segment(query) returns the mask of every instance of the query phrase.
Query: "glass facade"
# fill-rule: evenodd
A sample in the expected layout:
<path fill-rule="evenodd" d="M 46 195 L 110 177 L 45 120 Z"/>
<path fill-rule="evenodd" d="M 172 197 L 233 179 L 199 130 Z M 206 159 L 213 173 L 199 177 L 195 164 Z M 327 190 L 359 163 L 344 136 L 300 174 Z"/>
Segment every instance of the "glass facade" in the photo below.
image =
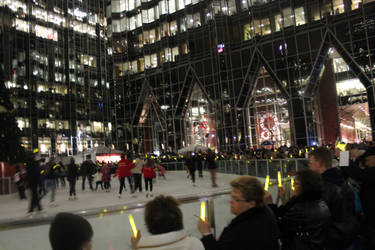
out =
<path fill-rule="evenodd" d="M 236 150 L 254 146 L 259 147 L 266 139 L 277 145 L 311 145 L 327 141 L 325 132 L 319 128 L 329 122 L 322 114 L 324 97 L 319 91 L 328 81 L 336 97 L 336 124 L 343 124 L 341 113 L 343 96 L 347 99 L 356 100 L 355 91 L 361 91 L 360 97 L 370 99 L 367 103 L 374 103 L 374 44 L 370 42 L 375 38 L 375 0 L 324 0 L 319 1 L 307 0 L 296 1 L 286 0 L 212 0 L 198 1 L 156 0 L 132 4 L 132 10 L 126 4 L 115 7 L 108 5 L 112 12 L 107 17 L 108 28 L 113 30 L 107 33 L 114 52 L 112 58 L 114 71 L 112 75 L 116 134 L 116 147 L 143 152 L 144 148 L 140 143 L 146 136 L 144 131 L 138 129 L 146 96 L 151 88 L 154 97 L 153 112 L 147 112 L 150 121 L 156 119 L 151 117 L 158 113 L 158 120 L 165 121 L 165 128 L 158 149 L 176 151 L 181 147 L 202 142 L 202 131 L 194 128 L 194 122 L 198 124 L 203 118 L 212 123 L 215 133 L 215 145 L 218 150 Z M 375 114 L 372 105 L 366 108 L 364 99 L 357 108 L 365 110 L 357 125 L 375 128 Z M 354 81 L 363 85 L 362 90 L 345 90 Z M 357 132 L 357 139 L 369 138 L 370 132 Z M 207 102 L 202 103 L 195 101 L 196 90 Z M 344 139 L 343 131 L 335 134 L 337 140 Z M 339 56 L 331 58 L 330 49 L 336 50 Z M 112 29 L 119 24 L 126 24 L 120 28 Z M 346 98 L 344 93 L 350 93 L 351 97 Z M 198 105 L 192 108 L 191 103 Z"/>
<path fill-rule="evenodd" d="M 39 147 L 42 154 L 49 155 L 55 154 L 68 155 L 73 154 L 95 145 L 104 145 L 111 146 L 111 129 L 110 86 L 108 76 L 108 60 L 106 31 L 107 27 L 105 15 L 106 1 L 102 0 L 62 1 L 53 1 L 37 0 L 31 1 L 11 0 L 0 0 L 0 47 L 0 63 L 4 73 L 4 80 L 9 91 L 15 108 L 16 120 L 22 132 L 22 142 L 24 147 L 29 150 Z"/>

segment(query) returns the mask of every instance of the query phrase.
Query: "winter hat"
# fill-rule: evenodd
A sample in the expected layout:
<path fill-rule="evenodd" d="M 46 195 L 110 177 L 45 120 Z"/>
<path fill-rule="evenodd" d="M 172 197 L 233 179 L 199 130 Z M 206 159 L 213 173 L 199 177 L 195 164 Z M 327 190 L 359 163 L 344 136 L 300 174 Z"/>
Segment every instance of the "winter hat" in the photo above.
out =
<path fill-rule="evenodd" d="M 69 213 L 58 213 L 52 222 L 50 227 L 49 236 L 50 242 L 53 250 L 80 250 L 84 243 L 88 242 L 93 237 L 93 231 L 91 226 L 89 222 L 84 218 L 80 216 Z"/>

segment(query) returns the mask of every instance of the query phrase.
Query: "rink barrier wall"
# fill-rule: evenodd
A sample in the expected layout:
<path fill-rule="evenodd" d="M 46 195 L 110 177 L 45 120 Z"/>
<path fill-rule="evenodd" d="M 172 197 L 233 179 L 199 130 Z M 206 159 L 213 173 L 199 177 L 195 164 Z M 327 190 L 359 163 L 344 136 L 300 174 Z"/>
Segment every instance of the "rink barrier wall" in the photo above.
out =
<path fill-rule="evenodd" d="M 271 180 L 270 186 L 274 185 L 276 181 L 278 171 L 280 171 L 283 179 L 286 179 L 300 169 L 308 167 L 308 159 L 284 159 L 280 160 L 255 160 L 251 161 L 245 160 L 224 160 L 216 161 L 218 173 L 223 173 L 241 175 L 249 175 L 265 179 L 268 174 Z M 47 224 L 53 219 L 55 215 L 42 215 L 26 218 L 14 219 L 0 220 L 0 231 L 22 227 L 26 227 Z M 119 205 L 108 207 L 102 207 L 91 209 L 77 211 L 73 211 L 75 214 L 90 218 L 100 215 L 105 208 L 107 210 L 106 214 L 117 213 L 127 210 L 126 212 L 139 209 L 143 209 L 145 202 L 143 203 L 139 203 L 127 205 L 127 209 L 123 210 L 123 206 Z M 202 196 L 196 195 L 184 197 L 177 199 L 182 203 L 195 202 L 199 200 L 207 200 L 213 197 L 231 193 L 229 189 L 224 191 L 215 192 L 209 195 Z M 162 164 L 166 169 L 171 171 L 186 170 L 184 162 L 163 162 Z M 206 162 L 203 162 L 203 170 L 207 170 Z"/>
<path fill-rule="evenodd" d="M 278 171 L 280 171 L 283 178 L 287 177 L 288 175 L 293 176 L 298 169 L 308 168 L 309 159 L 303 158 L 296 159 L 295 157 L 290 159 L 263 160 L 219 160 L 215 162 L 217 166 L 216 171 L 219 173 L 231 174 L 244 175 L 249 175 L 264 178 L 269 175 L 271 179 L 276 179 Z M 161 164 L 168 172 L 168 170 L 172 171 L 185 170 L 187 169 L 184 162 L 162 162 Z M 208 169 L 204 160 L 202 163 L 204 171 Z"/>

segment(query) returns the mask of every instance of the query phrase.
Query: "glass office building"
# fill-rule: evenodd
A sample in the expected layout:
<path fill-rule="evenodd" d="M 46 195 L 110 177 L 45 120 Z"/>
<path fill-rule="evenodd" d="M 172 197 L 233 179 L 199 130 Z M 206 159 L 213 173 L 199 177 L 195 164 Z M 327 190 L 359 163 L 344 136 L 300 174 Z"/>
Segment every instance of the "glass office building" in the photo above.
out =
<path fill-rule="evenodd" d="M 276 145 L 314 145 L 320 143 L 331 143 L 337 140 L 355 142 L 373 139 L 375 126 L 374 97 L 375 24 L 375 0 L 195 0 L 113 0 L 106 6 L 107 20 L 107 35 L 110 43 L 111 57 L 113 105 L 115 141 L 116 147 L 142 152 L 175 150 L 191 144 L 215 147 L 221 150 L 235 150 L 260 146 L 268 141 Z"/>
<path fill-rule="evenodd" d="M 22 142 L 24 147 L 30 150 L 38 147 L 43 154 L 55 154 L 68 155 L 75 154 L 87 148 L 101 145 L 112 146 L 111 127 L 110 88 L 107 73 L 108 64 L 105 9 L 106 4 L 105 0 L 69 0 L 65 1 L 55 0 L 0 0 L 0 63 L 4 73 L 4 82 L 10 93 L 11 100 L 14 106 L 17 123 L 22 132 Z"/>
<path fill-rule="evenodd" d="M 16 110 L 16 119 L 23 134 L 22 143 L 28 149 L 39 147 L 44 153 L 71 154 L 100 145 L 138 152 L 155 152 L 174 151 L 192 144 L 230 151 L 269 144 L 279 145 L 312 145 L 337 141 L 356 142 L 373 139 L 375 125 L 374 74 L 375 0 L 116 0 L 46 0 L 20 1 L 0 0 L 0 62 L 5 74 L 5 82 Z"/>

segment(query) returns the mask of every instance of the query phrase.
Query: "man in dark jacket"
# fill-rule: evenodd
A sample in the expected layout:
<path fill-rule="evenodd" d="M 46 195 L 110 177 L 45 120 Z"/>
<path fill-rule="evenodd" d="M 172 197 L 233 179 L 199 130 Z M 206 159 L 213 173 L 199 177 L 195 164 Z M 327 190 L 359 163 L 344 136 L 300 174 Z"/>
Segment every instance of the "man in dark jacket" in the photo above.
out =
<path fill-rule="evenodd" d="M 331 249 L 340 250 L 349 248 L 358 234 L 359 230 L 359 222 L 355 216 L 354 197 L 352 190 L 347 184 L 339 168 L 332 168 L 332 154 L 327 148 L 318 148 L 310 153 L 310 157 L 309 168 L 321 175 L 324 185 L 322 198 L 327 204 L 331 214 L 332 222 L 328 230 L 326 244 L 327 249 Z"/>
<path fill-rule="evenodd" d="M 262 185 L 256 178 L 249 176 L 242 176 L 237 178 L 230 183 L 232 188 L 230 205 L 232 213 L 237 216 L 231 222 L 223 231 L 218 241 L 211 233 L 211 226 L 209 222 L 199 219 L 198 224 L 198 229 L 203 236 L 201 240 L 206 250 L 245 250 L 249 249 L 254 250 L 279 250 L 278 237 L 278 232 L 277 223 L 273 213 L 269 207 L 264 205 L 263 196 L 264 198 L 264 191 Z"/>
<path fill-rule="evenodd" d="M 28 183 L 31 193 L 31 199 L 29 208 L 28 213 L 32 213 L 34 210 L 34 208 L 37 208 L 41 212 L 42 208 L 40 204 L 40 198 L 38 194 L 38 186 L 40 182 L 40 167 L 38 161 L 35 160 L 35 156 L 32 152 L 28 152 L 26 156 L 26 167 L 27 179 Z"/>
<path fill-rule="evenodd" d="M 80 173 L 82 176 L 82 190 L 86 189 L 85 188 L 85 181 L 86 177 L 87 177 L 91 191 L 93 191 L 92 182 L 92 175 L 95 169 L 95 165 L 94 164 L 91 160 L 91 156 L 87 154 L 86 159 L 82 164 L 80 171 Z"/>
<path fill-rule="evenodd" d="M 372 249 L 375 249 L 375 200 L 374 196 L 375 192 L 375 148 L 369 148 L 363 156 L 365 159 L 365 163 L 367 168 L 363 171 L 362 184 L 360 190 L 360 197 L 362 202 L 363 212 L 364 212 L 367 232 L 367 235 L 370 240 L 372 245 Z"/>

